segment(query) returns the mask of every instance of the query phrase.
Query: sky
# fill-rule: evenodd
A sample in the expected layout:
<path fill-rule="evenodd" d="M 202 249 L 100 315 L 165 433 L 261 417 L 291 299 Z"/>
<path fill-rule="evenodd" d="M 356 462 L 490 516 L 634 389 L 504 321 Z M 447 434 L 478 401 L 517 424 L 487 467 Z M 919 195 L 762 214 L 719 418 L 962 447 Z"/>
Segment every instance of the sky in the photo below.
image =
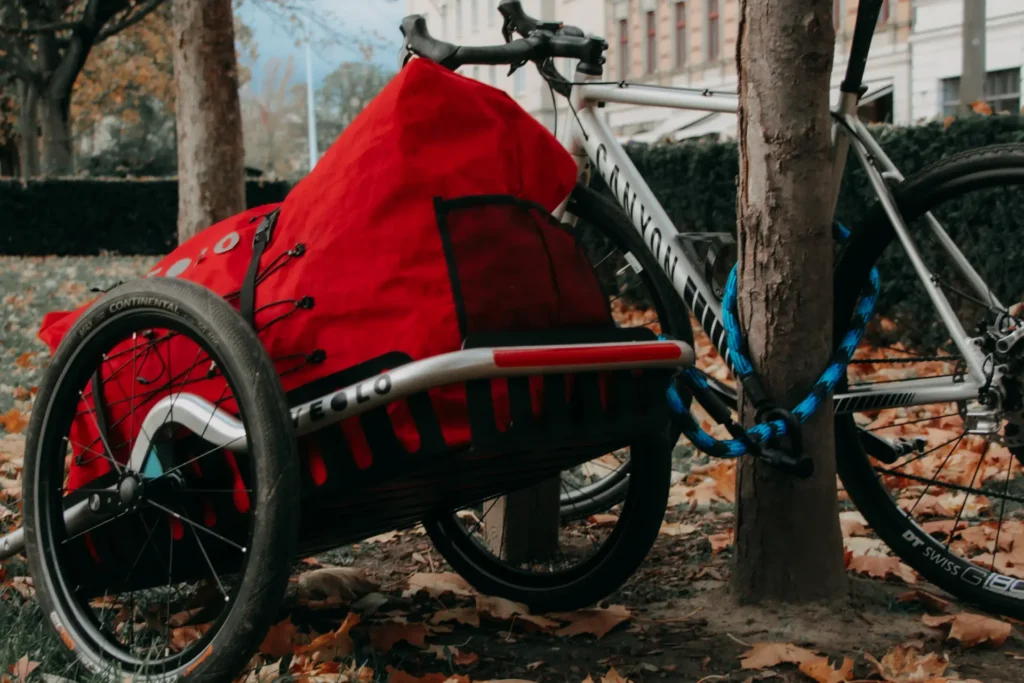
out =
<path fill-rule="evenodd" d="M 354 35 L 376 32 L 382 37 L 383 44 L 373 57 L 374 61 L 392 70 L 397 69 L 397 53 L 399 46 L 399 24 L 406 11 L 406 0 L 305 0 L 318 9 L 329 13 L 339 20 L 338 32 Z M 295 79 L 305 81 L 305 48 L 296 44 L 296 39 L 279 19 L 258 8 L 255 2 L 245 2 L 240 12 L 242 18 L 253 30 L 259 54 L 258 62 L 251 66 L 253 73 L 252 84 L 259 84 L 263 67 L 268 59 L 276 57 L 285 63 L 290 55 L 295 59 Z M 362 61 L 363 57 L 356 48 L 342 45 L 330 47 L 317 46 L 315 43 L 312 63 L 314 84 L 319 84 L 325 76 L 344 61 Z M 323 38 L 324 32 L 316 31 Z"/>

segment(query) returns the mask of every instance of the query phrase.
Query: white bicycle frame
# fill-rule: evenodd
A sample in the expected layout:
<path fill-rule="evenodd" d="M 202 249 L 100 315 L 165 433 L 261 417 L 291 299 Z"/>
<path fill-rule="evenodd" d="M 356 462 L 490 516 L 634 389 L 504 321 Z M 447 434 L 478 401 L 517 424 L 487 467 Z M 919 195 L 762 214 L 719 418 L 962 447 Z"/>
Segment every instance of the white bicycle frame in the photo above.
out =
<path fill-rule="evenodd" d="M 559 135 L 561 144 L 576 158 L 581 182 L 595 169 L 632 222 L 646 246 L 724 358 L 729 359 L 726 335 L 721 320 L 721 305 L 704 278 L 698 257 L 686 237 L 673 223 L 602 117 L 597 114 L 598 103 L 617 103 L 707 112 L 738 113 L 738 98 L 734 95 L 628 84 L 606 84 L 600 77 L 577 72 L 569 103 L 575 112 Z M 977 399 L 986 381 L 985 357 L 977 350 L 922 258 L 898 210 L 886 181 L 902 182 L 902 175 L 856 115 L 858 96 L 844 93 L 833 116 L 833 208 L 837 200 L 848 151 L 851 147 L 862 166 L 925 290 L 967 365 L 963 376 L 913 379 L 870 386 L 853 386 L 833 398 L 837 413 Z M 932 231 L 979 297 L 999 306 L 987 286 L 933 215 L 925 215 Z M 571 223 L 576 219 L 567 213 L 567 203 L 555 210 L 555 217 Z"/>

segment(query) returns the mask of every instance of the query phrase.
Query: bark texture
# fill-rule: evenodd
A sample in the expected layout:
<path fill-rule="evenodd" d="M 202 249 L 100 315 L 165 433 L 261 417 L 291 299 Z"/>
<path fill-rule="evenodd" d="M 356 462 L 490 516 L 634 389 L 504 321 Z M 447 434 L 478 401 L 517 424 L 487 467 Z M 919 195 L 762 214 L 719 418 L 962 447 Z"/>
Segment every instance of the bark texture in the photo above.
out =
<path fill-rule="evenodd" d="M 177 94 L 177 113 L 179 200 L 178 235 L 181 243 L 209 225 L 245 209 L 244 156 L 231 0 L 174 0 L 174 69 Z"/>
<path fill-rule="evenodd" d="M 39 174 L 40 166 L 38 123 L 38 94 L 34 87 L 23 81 L 19 84 L 18 91 L 20 106 L 20 112 L 18 122 L 19 151 L 18 155 L 21 178 L 26 179 L 32 178 Z"/>
<path fill-rule="evenodd" d="M 739 315 L 748 340 L 750 357 L 777 406 L 791 408 L 802 399 L 825 367 L 830 355 L 832 330 L 832 246 L 829 189 L 829 82 L 835 41 L 830 0 L 742 0 L 737 53 L 740 98 L 739 133 L 741 159 L 738 194 Z M 813 458 L 816 470 L 812 479 L 799 480 L 746 457 L 741 462 L 737 482 L 737 498 L 734 591 L 740 602 L 775 600 L 791 602 L 839 598 L 847 589 L 838 512 L 831 402 L 826 402 L 802 429 L 805 452 Z M 750 425 L 753 409 L 745 403 L 742 417 Z"/>

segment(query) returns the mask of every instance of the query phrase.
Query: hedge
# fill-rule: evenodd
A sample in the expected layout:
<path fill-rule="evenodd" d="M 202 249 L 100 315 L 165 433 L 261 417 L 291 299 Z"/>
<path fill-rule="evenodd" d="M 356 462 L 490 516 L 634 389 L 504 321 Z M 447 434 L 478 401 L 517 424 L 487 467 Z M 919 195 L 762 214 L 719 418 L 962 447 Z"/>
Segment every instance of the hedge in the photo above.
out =
<path fill-rule="evenodd" d="M 125 254 L 163 255 L 172 250 L 177 244 L 176 227 L 178 199 L 176 179 L 46 179 L 23 182 L 16 180 L 0 180 L 0 255 L 94 255 L 104 251 Z M 281 201 L 291 187 L 287 182 L 249 180 L 246 184 L 246 200 L 249 207 Z"/>
<path fill-rule="evenodd" d="M 686 232 L 709 231 L 735 233 L 738 156 L 736 142 L 696 141 L 674 144 L 627 146 L 629 155 L 679 230 Z M 998 198 L 980 193 L 942 207 L 947 213 L 939 218 L 951 232 L 954 240 L 997 293 L 1016 302 L 1024 300 L 1024 240 L 1024 191 L 1012 193 L 1003 191 Z M 905 177 L 942 158 L 983 145 L 1024 141 L 1024 118 L 1017 116 L 971 116 L 953 121 L 947 128 L 941 121 L 911 127 L 873 126 L 872 133 Z M 883 286 L 879 314 L 903 319 L 904 328 L 916 329 L 921 335 L 903 342 L 922 342 L 932 347 L 941 342 L 931 322 L 937 318 L 908 261 L 903 256 L 887 259 L 880 269 Z M 877 202 L 860 165 L 851 152 L 837 210 L 837 219 L 855 230 Z M 912 316 L 930 324 L 917 326 L 907 321 Z M 927 258 L 928 244 L 921 245 Z"/>

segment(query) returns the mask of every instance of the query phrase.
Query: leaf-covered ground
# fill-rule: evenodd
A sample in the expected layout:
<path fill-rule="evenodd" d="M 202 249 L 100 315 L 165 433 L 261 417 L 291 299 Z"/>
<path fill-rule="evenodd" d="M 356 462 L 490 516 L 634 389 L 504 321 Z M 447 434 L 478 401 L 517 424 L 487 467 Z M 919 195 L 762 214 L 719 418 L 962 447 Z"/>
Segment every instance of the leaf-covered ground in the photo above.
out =
<path fill-rule="evenodd" d="M 735 469 L 732 463 L 704 460 L 682 444 L 676 450 L 676 472 L 666 520 L 654 550 L 638 574 L 599 607 L 570 614 L 533 615 L 517 604 L 477 594 L 448 569 L 420 528 L 391 533 L 296 563 L 286 611 L 264 642 L 244 680 L 383 681 L 398 683 L 511 679 L 549 682 L 688 681 L 981 681 L 993 683 L 1024 680 L 1024 642 L 1018 625 L 972 613 L 925 583 L 872 536 L 857 512 L 845 505 L 842 519 L 852 586 L 849 600 L 829 607 L 735 606 L 729 595 Z M 104 288 L 147 271 L 154 259 L 106 257 L 58 259 L 0 259 L 0 482 L 3 486 L 0 529 L 20 523 L 18 506 L 24 430 L 48 351 L 34 336 L 45 311 L 75 307 L 92 297 L 89 287 Z M 0 566 L 0 674 L 12 681 L 86 680 L 43 623 L 23 561 L 15 559 Z M 927 501 L 936 524 L 954 528 L 953 513 L 963 501 L 942 491 Z M 957 535 L 955 543 L 969 557 L 981 555 L 994 544 L 985 525 L 972 525 L 980 531 Z M 979 458 L 970 442 L 946 458 L 950 481 L 958 481 Z M 1018 569 L 1013 558 L 1024 551 L 1024 536 L 998 541 L 1007 551 L 1007 574 Z M 706 369 L 723 377 L 725 367 L 705 342 L 698 348 Z M 1004 468 L 1016 477 L 1020 466 L 997 451 L 995 464 L 981 476 L 997 477 Z M 878 427 L 908 418 L 908 414 L 876 416 Z M 924 457 L 914 471 L 928 473 L 934 464 Z M 595 528 L 616 521 L 604 516 L 589 520 Z M 987 502 L 974 500 L 972 514 L 982 514 Z M 890 429 L 916 436 L 913 424 Z M 931 444 L 947 435 L 923 432 Z M 912 494 L 914 482 L 893 482 Z"/>

